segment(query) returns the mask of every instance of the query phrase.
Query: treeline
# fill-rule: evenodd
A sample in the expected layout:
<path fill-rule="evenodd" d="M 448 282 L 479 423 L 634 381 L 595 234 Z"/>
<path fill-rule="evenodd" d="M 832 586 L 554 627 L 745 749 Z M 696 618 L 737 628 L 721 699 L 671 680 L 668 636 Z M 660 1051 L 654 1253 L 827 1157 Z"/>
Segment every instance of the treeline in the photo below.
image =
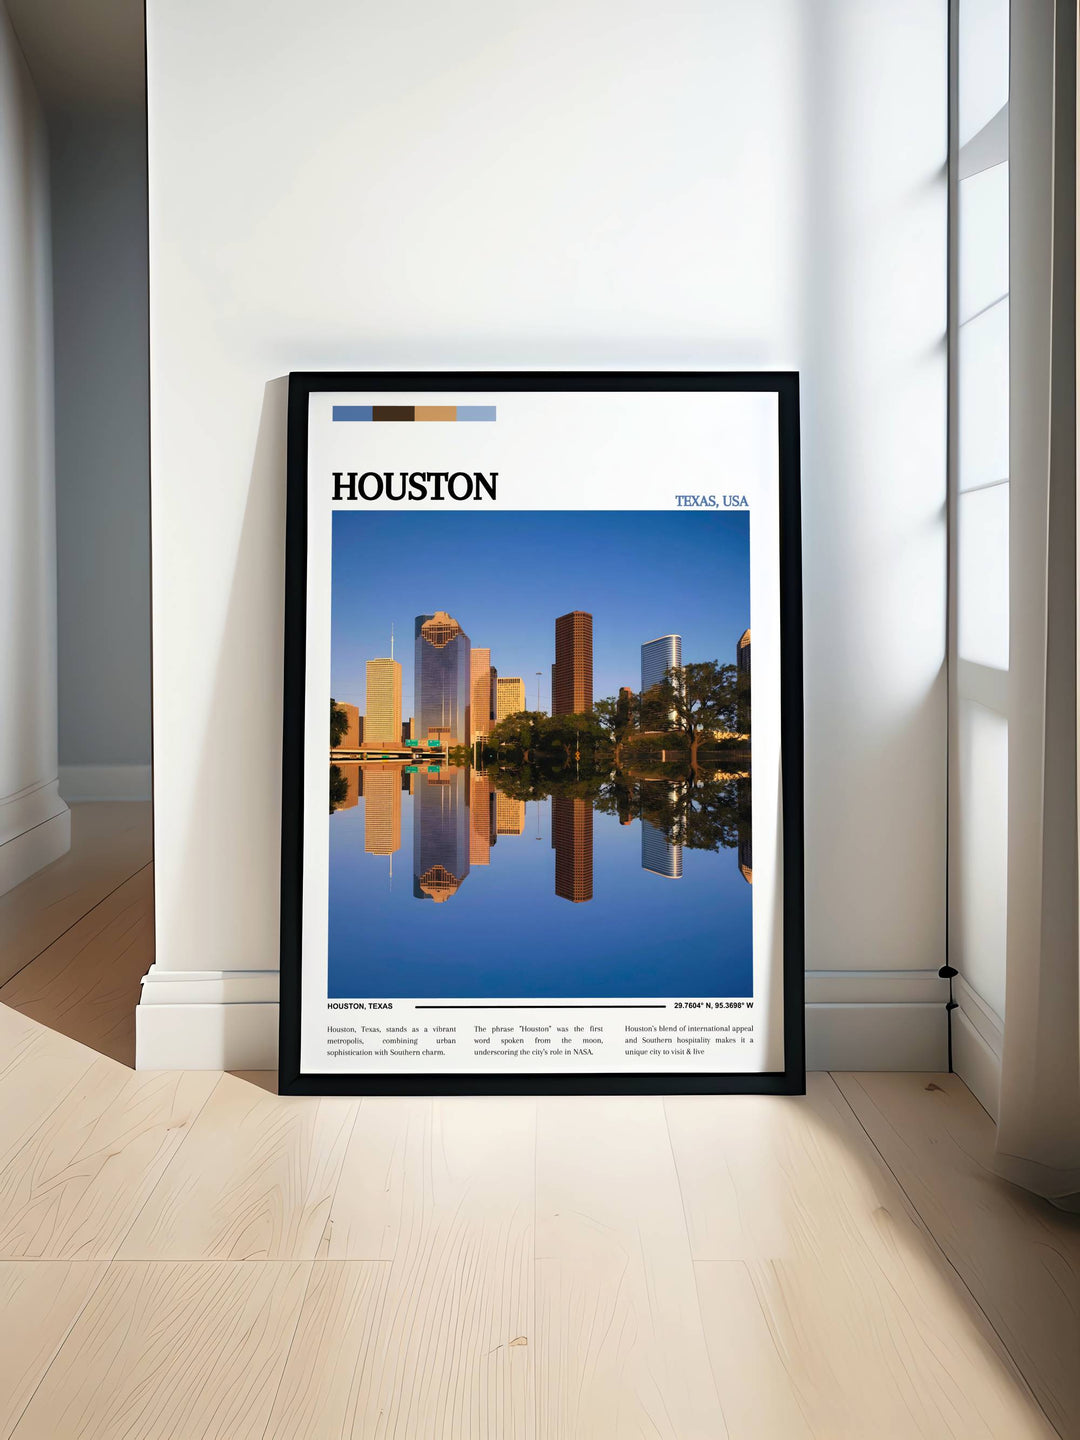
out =
<path fill-rule="evenodd" d="M 641 694 L 623 690 L 619 695 L 598 700 L 587 713 L 551 716 L 535 711 L 523 711 L 499 722 L 484 740 L 486 758 L 501 757 L 509 750 L 522 757 L 560 755 L 577 760 L 598 760 L 609 755 L 617 768 L 628 750 L 686 747 L 690 767 L 697 768 L 699 749 L 735 744 L 746 750 L 749 745 L 751 703 L 749 677 L 734 666 L 710 660 L 672 668 L 656 686 Z"/>

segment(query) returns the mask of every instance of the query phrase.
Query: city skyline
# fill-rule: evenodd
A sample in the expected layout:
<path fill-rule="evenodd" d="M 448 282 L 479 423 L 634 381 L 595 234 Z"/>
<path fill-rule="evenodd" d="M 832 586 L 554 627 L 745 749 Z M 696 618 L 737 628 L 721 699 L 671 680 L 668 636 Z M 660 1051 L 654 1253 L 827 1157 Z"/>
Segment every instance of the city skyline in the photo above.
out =
<path fill-rule="evenodd" d="M 641 647 L 649 637 L 679 631 L 685 655 L 729 663 L 730 636 L 749 628 L 748 515 L 738 512 L 691 518 L 680 512 L 512 512 L 464 517 L 336 512 L 333 532 L 331 694 L 367 713 L 366 662 L 387 652 L 391 630 L 406 634 L 417 625 L 417 600 L 432 599 L 423 621 L 441 614 L 454 619 L 476 649 L 488 651 L 494 672 L 524 681 L 527 708 L 535 707 L 534 675 L 542 671 L 540 709 L 553 714 L 549 677 L 555 657 L 555 621 L 577 612 L 593 616 L 593 699 L 615 694 L 638 676 Z M 402 655 L 401 715 L 413 714 L 421 727 L 414 655 Z M 517 548 L 520 585 L 508 595 L 490 579 Z M 463 687 L 470 701 L 479 677 L 470 665 Z"/>

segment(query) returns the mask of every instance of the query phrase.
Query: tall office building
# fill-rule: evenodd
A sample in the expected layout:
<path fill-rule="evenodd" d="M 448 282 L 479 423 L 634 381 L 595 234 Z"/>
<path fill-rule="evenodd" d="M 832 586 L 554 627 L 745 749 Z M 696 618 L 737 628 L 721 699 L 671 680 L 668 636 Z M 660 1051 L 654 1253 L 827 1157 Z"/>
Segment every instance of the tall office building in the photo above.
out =
<path fill-rule="evenodd" d="M 555 852 L 555 894 L 573 903 L 583 903 L 593 899 L 593 810 L 589 800 L 553 795 L 551 802 L 552 839 Z"/>
<path fill-rule="evenodd" d="M 451 767 L 432 773 L 418 775 L 413 801 L 414 897 L 443 903 L 456 893 L 470 869 L 469 809 L 466 803 L 466 773 L 464 769 Z"/>
<path fill-rule="evenodd" d="M 664 679 L 668 669 L 682 666 L 681 645 L 681 635 L 669 634 L 645 643 L 641 646 L 641 690 L 643 694 Z"/>
<path fill-rule="evenodd" d="M 582 611 L 573 611 L 555 619 L 555 664 L 553 675 L 552 715 L 582 713 L 591 709 L 593 701 L 593 616 Z"/>
<path fill-rule="evenodd" d="M 526 812 L 525 800 L 508 796 L 500 792 L 496 792 L 496 835 L 521 835 L 524 831 Z"/>
<path fill-rule="evenodd" d="M 469 865 L 488 865 L 490 861 L 490 849 L 496 838 L 496 801 L 494 788 L 488 775 L 476 770 L 469 770 Z"/>
<path fill-rule="evenodd" d="M 650 689 L 664 679 L 670 669 L 681 667 L 682 663 L 681 649 L 681 636 L 673 633 L 645 643 L 641 646 L 641 692 L 643 696 Z M 668 725 L 673 725 L 678 717 L 674 711 L 668 711 Z"/>
<path fill-rule="evenodd" d="M 343 750 L 357 750 L 361 746 L 363 735 L 363 718 L 360 714 L 357 706 L 343 702 L 333 701 L 335 707 L 340 711 L 345 712 L 347 723 L 338 746 L 332 748 Z"/>
<path fill-rule="evenodd" d="M 666 878 L 682 878 L 682 844 L 668 842 L 663 830 L 642 818 L 641 825 L 641 864 L 643 869 Z"/>
<path fill-rule="evenodd" d="M 744 631 L 737 644 L 736 657 L 736 730 L 740 735 L 749 737 L 751 730 L 751 632 L 749 628 Z"/>
<path fill-rule="evenodd" d="M 414 737 L 423 742 L 434 738 L 447 745 L 468 743 L 467 712 L 469 701 L 471 663 L 469 638 L 457 620 L 442 611 L 418 616 L 415 621 L 415 649 L 414 694 L 417 726 Z"/>
<path fill-rule="evenodd" d="M 393 855 L 401 846 L 401 767 L 397 765 L 378 765 L 365 767 L 363 789 L 365 804 L 365 833 L 364 848 L 366 853 L 383 856 Z"/>
<path fill-rule="evenodd" d="M 496 683 L 497 702 L 496 709 L 497 722 L 509 716 L 526 711 L 526 695 L 524 679 L 518 677 L 498 677 Z"/>
<path fill-rule="evenodd" d="M 366 661 L 367 698 L 364 725 L 365 745 L 399 748 L 401 741 L 402 669 L 398 661 L 390 658 L 377 658 Z"/>
<path fill-rule="evenodd" d="M 491 729 L 491 669 L 489 648 L 472 647 L 470 653 L 470 687 L 469 744 L 486 736 Z"/>

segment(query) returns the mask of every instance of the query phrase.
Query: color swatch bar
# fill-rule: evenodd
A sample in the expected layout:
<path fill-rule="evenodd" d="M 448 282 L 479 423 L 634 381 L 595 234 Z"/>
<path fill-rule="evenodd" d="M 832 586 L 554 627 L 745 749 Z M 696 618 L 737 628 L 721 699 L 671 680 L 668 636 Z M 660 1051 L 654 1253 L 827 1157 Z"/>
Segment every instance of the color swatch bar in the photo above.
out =
<path fill-rule="evenodd" d="M 494 422 L 496 418 L 496 405 L 428 405 L 412 406 L 390 405 L 333 405 L 331 418 L 336 422 L 382 422 L 386 421 L 427 422 Z"/>

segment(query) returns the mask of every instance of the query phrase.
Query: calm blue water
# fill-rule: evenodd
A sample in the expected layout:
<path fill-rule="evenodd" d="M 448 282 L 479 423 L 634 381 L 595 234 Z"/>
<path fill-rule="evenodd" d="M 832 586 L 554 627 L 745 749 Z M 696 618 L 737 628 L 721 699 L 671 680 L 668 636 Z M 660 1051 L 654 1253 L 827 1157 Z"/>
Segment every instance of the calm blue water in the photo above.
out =
<path fill-rule="evenodd" d="M 751 887 L 740 873 L 737 850 L 703 851 L 668 846 L 661 833 L 637 818 L 626 824 L 580 800 L 500 801 L 464 770 L 414 776 L 415 796 L 400 790 L 400 771 L 364 780 L 365 794 L 330 816 L 329 937 L 329 998 L 462 998 L 747 997 L 752 995 Z"/>

